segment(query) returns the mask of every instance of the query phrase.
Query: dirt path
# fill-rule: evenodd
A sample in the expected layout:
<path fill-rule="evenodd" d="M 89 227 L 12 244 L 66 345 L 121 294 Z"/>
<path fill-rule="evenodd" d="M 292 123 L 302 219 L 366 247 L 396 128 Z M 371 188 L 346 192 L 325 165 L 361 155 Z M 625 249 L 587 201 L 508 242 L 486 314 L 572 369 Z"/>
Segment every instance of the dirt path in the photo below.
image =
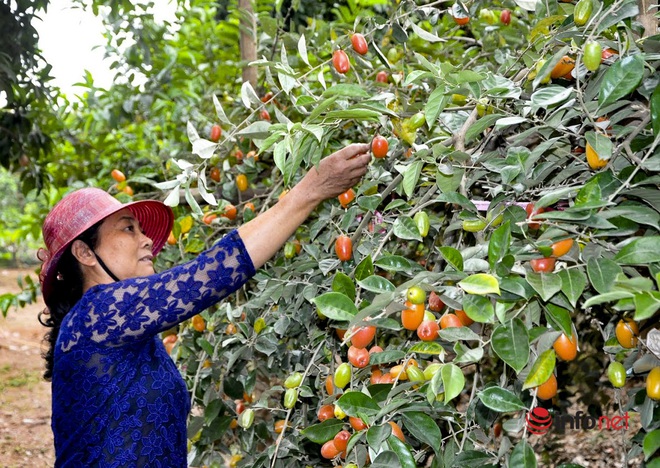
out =
<path fill-rule="evenodd" d="M 50 383 L 43 380 L 43 362 L 40 345 L 45 329 L 37 320 L 37 315 L 44 307 L 41 302 L 19 310 L 11 310 L 6 319 L 0 315 L 0 467 L 6 468 L 29 467 L 52 467 L 54 463 L 53 436 L 50 428 L 51 394 Z M 30 274 L 36 282 L 36 276 L 32 269 L 16 270 L 0 269 L 0 294 L 19 291 L 16 279 L 20 275 Z"/>

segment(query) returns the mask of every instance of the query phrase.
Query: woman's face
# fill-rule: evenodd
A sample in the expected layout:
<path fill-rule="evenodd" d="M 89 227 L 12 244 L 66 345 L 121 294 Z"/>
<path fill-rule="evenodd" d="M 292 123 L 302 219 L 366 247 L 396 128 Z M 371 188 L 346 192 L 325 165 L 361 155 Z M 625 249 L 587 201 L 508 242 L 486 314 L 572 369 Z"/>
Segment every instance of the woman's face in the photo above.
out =
<path fill-rule="evenodd" d="M 130 210 L 125 209 L 106 218 L 99 228 L 99 236 L 96 250 L 97 254 L 107 266 L 120 280 L 154 274 L 152 248 L 154 242 L 142 232 L 138 222 Z"/>

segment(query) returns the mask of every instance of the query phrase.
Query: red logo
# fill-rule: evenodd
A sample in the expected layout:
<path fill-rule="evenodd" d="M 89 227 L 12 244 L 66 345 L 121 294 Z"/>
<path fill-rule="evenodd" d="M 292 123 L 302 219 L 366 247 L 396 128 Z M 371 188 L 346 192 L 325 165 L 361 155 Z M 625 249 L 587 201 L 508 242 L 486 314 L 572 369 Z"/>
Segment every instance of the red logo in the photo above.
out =
<path fill-rule="evenodd" d="M 536 407 L 530 412 L 528 412 L 525 418 L 528 431 L 533 434 L 540 435 L 546 434 L 549 430 L 552 424 L 552 418 L 546 408 Z"/>

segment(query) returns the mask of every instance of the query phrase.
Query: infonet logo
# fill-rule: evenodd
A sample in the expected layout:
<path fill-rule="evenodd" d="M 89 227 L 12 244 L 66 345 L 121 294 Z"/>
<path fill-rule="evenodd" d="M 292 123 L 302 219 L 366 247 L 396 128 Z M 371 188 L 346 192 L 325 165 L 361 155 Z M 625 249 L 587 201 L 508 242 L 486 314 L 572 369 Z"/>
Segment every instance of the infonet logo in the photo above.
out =
<path fill-rule="evenodd" d="M 527 413 L 525 418 L 527 429 L 531 434 L 542 435 L 548 433 L 551 427 L 562 430 L 566 430 L 567 423 L 570 429 L 579 429 L 588 430 L 597 428 L 599 430 L 628 430 L 629 417 L 628 412 L 621 416 L 619 415 L 611 417 L 605 416 L 596 417 L 585 414 L 581 411 L 576 412 L 575 415 L 565 414 L 558 414 L 553 418 L 546 408 L 536 407 L 531 411 Z"/>

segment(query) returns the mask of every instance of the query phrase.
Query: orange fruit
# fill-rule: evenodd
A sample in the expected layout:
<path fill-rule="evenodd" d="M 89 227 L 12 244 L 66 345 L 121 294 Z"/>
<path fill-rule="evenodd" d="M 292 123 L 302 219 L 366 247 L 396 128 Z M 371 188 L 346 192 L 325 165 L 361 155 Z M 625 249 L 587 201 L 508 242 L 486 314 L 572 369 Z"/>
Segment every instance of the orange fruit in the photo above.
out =
<path fill-rule="evenodd" d="M 337 197 L 342 207 L 346 208 L 355 198 L 356 195 L 354 190 L 351 188 Z"/>
<path fill-rule="evenodd" d="M 282 433 L 285 427 L 285 420 L 276 420 L 274 424 L 274 431 L 279 434 L 280 433 Z"/>
<path fill-rule="evenodd" d="M 577 339 L 574 333 L 570 339 L 566 334 L 562 333 L 554 342 L 553 347 L 558 357 L 566 361 L 571 361 L 575 359 L 577 355 Z"/>
<path fill-rule="evenodd" d="M 204 319 L 201 315 L 200 316 L 199 314 L 192 317 L 192 325 L 195 330 L 199 332 L 203 332 L 204 331 L 206 327 L 206 323 Z"/>
<path fill-rule="evenodd" d="M 556 257 L 560 257 L 568 253 L 572 247 L 574 243 L 573 239 L 569 238 L 553 243 L 551 247 L 552 249 L 552 255 Z"/>
<path fill-rule="evenodd" d="M 469 326 L 473 324 L 475 322 L 469 317 L 468 317 L 464 310 L 456 310 L 454 313 L 459 319 L 463 326 Z"/>
<path fill-rule="evenodd" d="M 621 319 L 617 324 L 615 330 L 615 334 L 618 341 L 621 346 L 628 349 L 633 348 L 637 346 L 637 337 L 639 333 L 639 329 L 637 323 L 631 319 L 627 318 L 625 319 Z"/>
<path fill-rule="evenodd" d="M 451 313 L 447 313 L 441 317 L 440 322 L 440 327 L 443 329 L 454 327 L 459 327 L 463 326 L 463 324 L 459 317 L 455 314 Z"/>
<path fill-rule="evenodd" d="M 337 456 L 341 451 L 335 446 L 334 440 L 331 440 L 322 445 L 321 452 L 322 457 L 327 459 L 331 459 Z"/>
<path fill-rule="evenodd" d="M 209 213 L 205 214 L 202 220 L 204 224 L 210 225 L 211 224 L 213 220 L 217 218 L 217 215 L 214 213 Z"/>
<path fill-rule="evenodd" d="M 121 171 L 117 169 L 113 169 L 111 172 L 111 176 L 116 182 L 121 183 L 119 182 L 124 182 L 126 179 L 125 175 Z"/>
<path fill-rule="evenodd" d="M 332 374 L 330 374 L 326 377 L 325 386 L 326 390 L 329 395 L 333 395 L 334 393 L 334 383 Z"/>
<path fill-rule="evenodd" d="M 122 189 L 122 192 L 126 193 L 127 195 L 132 196 L 134 195 L 134 192 L 131 186 L 127 185 Z"/>
<path fill-rule="evenodd" d="M 235 220 L 237 214 L 237 210 L 235 206 L 233 204 L 229 204 L 225 206 L 222 216 L 227 218 L 230 220 Z"/>
<path fill-rule="evenodd" d="M 390 369 L 389 374 L 394 378 L 392 379 L 397 379 L 397 378 L 402 381 L 408 379 L 408 378 L 407 374 L 403 365 L 396 365 Z"/>
<path fill-rule="evenodd" d="M 556 79 L 564 76 L 570 73 L 573 69 L 575 65 L 575 60 L 568 56 L 564 55 L 561 60 L 557 63 L 551 72 L 551 78 Z"/>
<path fill-rule="evenodd" d="M 169 237 L 168 235 L 167 243 L 170 245 L 175 245 L 177 242 L 177 240 L 173 232 L 170 232 Z"/>
<path fill-rule="evenodd" d="M 405 309 L 401 312 L 401 319 L 402 325 L 405 329 L 410 330 L 416 330 L 422 322 L 424 318 L 424 304 L 413 304 L 406 302 L 407 306 L 409 303 L 409 308 Z"/>
<path fill-rule="evenodd" d="M 348 442 L 352 434 L 346 430 L 343 430 L 336 434 L 333 440 L 336 448 L 341 452 L 346 450 Z"/>
<path fill-rule="evenodd" d="M 396 423 L 392 421 L 387 422 L 389 423 L 392 428 L 392 434 L 403 442 L 405 443 L 405 438 L 402 431 L 401 427 Z"/>
<path fill-rule="evenodd" d="M 349 422 L 352 428 L 357 431 L 360 431 L 368 428 L 367 424 L 360 418 L 356 417 L 349 417 Z"/>
<path fill-rule="evenodd" d="M 537 387 L 537 396 L 539 399 L 548 400 L 554 397 L 557 393 L 557 381 L 555 375 L 551 374 L 550 378 L 545 382 Z"/>
<path fill-rule="evenodd" d="M 236 177 L 236 185 L 239 191 L 244 192 L 248 187 L 248 180 L 246 175 L 244 174 L 238 174 Z"/>
<path fill-rule="evenodd" d="M 380 380 L 382 376 L 383 375 L 381 370 L 377 368 L 373 370 L 372 371 L 370 378 L 370 384 L 374 385 L 375 384 L 380 383 Z"/>

